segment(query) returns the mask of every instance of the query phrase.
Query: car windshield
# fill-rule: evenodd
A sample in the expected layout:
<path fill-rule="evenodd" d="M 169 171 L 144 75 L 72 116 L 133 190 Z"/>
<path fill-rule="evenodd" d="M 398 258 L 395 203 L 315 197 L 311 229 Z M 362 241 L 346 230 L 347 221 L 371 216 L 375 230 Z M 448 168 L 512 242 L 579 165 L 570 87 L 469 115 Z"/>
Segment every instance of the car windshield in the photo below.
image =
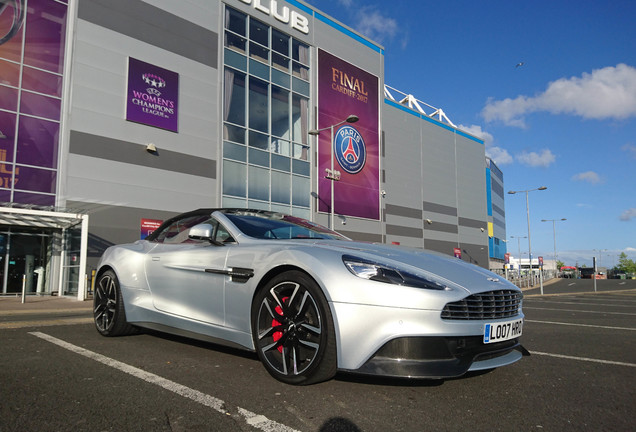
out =
<path fill-rule="evenodd" d="M 347 240 L 347 238 L 338 233 L 308 220 L 280 213 L 264 211 L 226 210 L 224 213 L 226 217 L 232 221 L 235 226 L 245 234 L 251 237 L 261 239 L 328 239 Z"/>

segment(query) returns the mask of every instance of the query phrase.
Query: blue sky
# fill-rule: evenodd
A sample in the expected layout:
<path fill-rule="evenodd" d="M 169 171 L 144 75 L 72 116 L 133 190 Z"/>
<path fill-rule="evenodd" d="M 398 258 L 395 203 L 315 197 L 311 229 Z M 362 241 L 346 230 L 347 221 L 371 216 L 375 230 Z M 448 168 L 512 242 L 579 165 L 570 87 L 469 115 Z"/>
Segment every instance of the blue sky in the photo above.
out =
<path fill-rule="evenodd" d="M 468 1 L 364 0 L 305 0 L 311 5 L 385 47 L 385 84 L 442 110 L 456 126 L 484 139 L 487 152 L 503 171 L 506 190 L 526 190 L 547 186 L 547 190 L 529 192 L 532 255 L 552 259 L 554 254 L 553 223 L 540 220 L 567 219 L 556 223 L 557 256 L 568 265 L 581 264 L 591 265 L 593 255 L 602 266 L 614 266 L 621 251 L 636 260 L 636 24 L 636 4 L 633 0 L 591 1 L 538 0 L 533 2 L 508 0 Z M 506 195 L 507 236 L 527 236 L 526 200 L 523 194 Z M 508 251 L 518 256 L 518 241 L 513 239 L 508 242 Z M 521 253 L 528 251 L 527 238 L 521 241 Z"/>

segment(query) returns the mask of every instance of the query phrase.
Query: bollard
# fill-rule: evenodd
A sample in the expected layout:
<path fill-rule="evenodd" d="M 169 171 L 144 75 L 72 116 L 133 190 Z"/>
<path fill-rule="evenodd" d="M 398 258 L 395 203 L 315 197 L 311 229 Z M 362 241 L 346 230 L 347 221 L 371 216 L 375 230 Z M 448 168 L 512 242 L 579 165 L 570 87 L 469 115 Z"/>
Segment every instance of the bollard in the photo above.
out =
<path fill-rule="evenodd" d="M 22 298 L 21 303 L 25 304 L 26 288 L 26 274 L 23 274 L 22 283 Z"/>

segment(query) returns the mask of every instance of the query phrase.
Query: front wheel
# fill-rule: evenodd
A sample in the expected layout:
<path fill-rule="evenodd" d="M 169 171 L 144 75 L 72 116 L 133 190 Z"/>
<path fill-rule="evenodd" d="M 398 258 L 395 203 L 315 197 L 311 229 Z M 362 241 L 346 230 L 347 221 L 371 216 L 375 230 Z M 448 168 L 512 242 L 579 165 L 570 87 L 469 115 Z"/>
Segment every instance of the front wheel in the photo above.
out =
<path fill-rule="evenodd" d="M 327 380 L 335 376 L 337 365 L 335 335 L 332 316 L 325 297 L 316 282 L 306 274 L 299 271 L 288 271 L 275 277 L 257 293 L 252 306 L 252 330 L 254 343 L 259 357 L 267 370 L 273 377 L 288 384 L 305 385 Z"/>
<path fill-rule="evenodd" d="M 136 328 L 127 322 L 121 291 L 117 277 L 113 271 L 109 270 L 101 275 L 96 283 L 94 295 L 93 308 L 94 322 L 99 333 L 105 336 L 120 336 L 134 333 Z"/>

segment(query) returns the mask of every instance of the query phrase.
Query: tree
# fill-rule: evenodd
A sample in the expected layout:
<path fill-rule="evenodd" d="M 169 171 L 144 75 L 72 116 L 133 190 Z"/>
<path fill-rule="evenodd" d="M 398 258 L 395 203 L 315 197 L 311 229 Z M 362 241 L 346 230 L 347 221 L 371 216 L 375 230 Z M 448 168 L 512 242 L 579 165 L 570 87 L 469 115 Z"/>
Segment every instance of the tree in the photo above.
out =
<path fill-rule="evenodd" d="M 563 261 L 559 260 L 556 261 L 556 266 L 557 270 L 559 270 L 566 265 L 565 264 Z"/>
<path fill-rule="evenodd" d="M 636 262 L 633 260 L 628 258 L 626 254 L 622 252 L 619 257 L 618 264 L 616 267 L 619 272 L 630 273 L 636 273 Z"/>

